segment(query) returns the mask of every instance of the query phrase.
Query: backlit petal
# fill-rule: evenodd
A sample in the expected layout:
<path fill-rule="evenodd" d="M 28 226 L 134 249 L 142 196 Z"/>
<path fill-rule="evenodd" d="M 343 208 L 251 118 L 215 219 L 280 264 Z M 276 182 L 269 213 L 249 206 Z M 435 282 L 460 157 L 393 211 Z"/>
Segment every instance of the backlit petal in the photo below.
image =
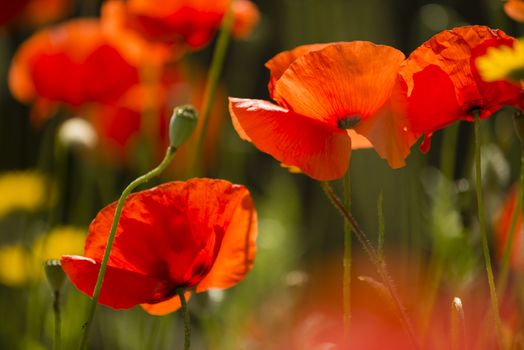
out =
<path fill-rule="evenodd" d="M 299 46 L 292 50 L 282 52 L 278 54 L 266 62 L 265 66 L 270 70 L 270 81 L 268 87 L 271 97 L 273 96 L 274 85 L 276 82 L 293 62 L 298 58 L 312 51 L 317 51 L 324 48 L 330 44 L 312 44 Z"/>
<path fill-rule="evenodd" d="M 168 314 L 177 310 L 181 307 L 181 302 L 179 297 L 176 295 L 171 298 L 167 300 L 158 303 L 152 304 L 141 304 L 140 306 L 147 312 L 152 315 L 160 316 Z M 190 299 L 191 293 L 186 291 L 184 294 L 186 302 Z"/>
<path fill-rule="evenodd" d="M 389 97 L 396 81 L 399 67 L 405 56 L 401 52 L 391 47 L 378 45 L 368 42 L 357 41 L 345 43 L 336 43 L 317 51 L 310 52 L 295 60 L 275 83 L 274 98 L 279 104 L 299 114 L 313 117 L 336 127 L 338 119 L 347 116 L 357 116 L 366 119 L 380 109 Z"/>
<path fill-rule="evenodd" d="M 184 182 L 171 182 L 129 196 L 123 209 L 110 259 L 110 264 L 156 278 L 171 281 L 174 287 L 190 288 L 199 283 L 208 273 L 212 267 L 219 252 L 224 235 L 227 230 L 237 208 L 243 198 L 239 195 L 244 187 L 234 185 L 224 180 L 194 179 Z M 101 260 L 117 203 L 113 203 L 102 210 L 91 224 L 86 242 L 85 255 L 96 260 Z"/>
<path fill-rule="evenodd" d="M 351 148 L 351 142 L 346 132 L 329 126 L 314 119 L 290 111 L 266 101 L 234 98 L 230 98 L 230 111 L 235 128 L 241 137 L 253 143 L 258 149 L 271 155 L 284 164 L 297 167 L 310 177 L 320 180 L 331 180 L 339 178 L 344 174 L 348 167 Z"/>
<path fill-rule="evenodd" d="M 406 101 L 405 88 L 398 82 L 394 89 L 391 97 L 383 106 L 379 111 L 369 118 L 357 124 L 355 130 L 366 137 L 371 143 L 377 152 L 382 158 L 387 160 L 391 168 L 399 168 L 405 166 L 405 158 L 409 155 L 411 147 L 416 141 L 420 134 L 413 131 L 406 116 L 407 110 Z"/>
<path fill-rule="evenodd" d="M 372 144 L 366 137 L 362 135 L 357 133 L 354 129 L 348 129 L 347 132 L 351 140 L 351 148 L 352 150 L 361 149 L 373 148 Z"/>
<path fill-rule="evenodd" d="M 433 131 L 441 129 L 458 120 L 467 118 L 467 116 L 459 105 L 456 98 L 453 83 L 447 74 L 437 66 L 431 65 L 414 75 L 414 88 L 408 100 L 408 116 L 411 128 L 417 133 L 422 133 L 426 134 L 426 140 L 422 146 L 424 151 L 429 150 L 429 138 Z"/>
<path fill-rule="evenodd" d="M 257 225 L 257 215 L 251 198 L 246 188 L 236 193 L 241 199 L 224 237 L 220 251 L 212 268 L 209 273 L 196 288 L 197 292 L 203 291 L 209 288 L 219 288 L 223 289 L 228 288 L 241 281 L 244 277 L 252 268 L 256 251 Z"/>
<path fill-rule="evenodd" d="M 139 304 L 153 301 L 158 298 L 162 297 L 168 286 L 166 281 L 159 280 L 145 275 L 108 265 L 100 294 L 99 303 L 117 309 L 127 309 Z M 77 288 L 87 295 L 92 296 L 98 275 L 100 266 L 95 260 L 79 256 L 63 256 L 61 259 L 62 268 L 76 288 Z"/>
<path fill-rule="evenodd" d="M 492 102 L 485 95 L 485 88 L 488 83 L 484 83 L 479 79 L 474 62 L 475 57 L 474 52 L 482 43 L 487 46 L 512 45 L 514 39 L 499 30 L 494 30 L 484 26 L 464 26 L 441 32 L 433 37 L 418 48 L 408 57 L 402 68 L 401 73 L 408 86 L 408 96 L 414 87 L 413 75 L 430 65 L 436 65 L 448 75 L 453 84 L 459 105 L 466 111 L 478 107 L 482 107 L 487 103 Z M 504 90 L 500 91 L 504 96 Z"/>

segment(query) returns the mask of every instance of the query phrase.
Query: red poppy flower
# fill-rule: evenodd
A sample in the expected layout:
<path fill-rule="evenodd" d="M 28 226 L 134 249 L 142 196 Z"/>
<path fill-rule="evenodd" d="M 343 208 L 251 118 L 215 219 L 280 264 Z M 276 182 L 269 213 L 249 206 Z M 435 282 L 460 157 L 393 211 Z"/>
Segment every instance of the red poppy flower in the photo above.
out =
<path fill-rule="evenodd" d="M 404 63 L 400 73 L 405 81 L 408 89 L 409 118 L 413 131 L 427 135 L 422 146 L 423 152 L 428 150 L 432 133 L 458 120 L 473 121 L 475 112 L 481 118 L 486 118 L 505 105 L 520 106 L 521 88 L 506 81 L 492 82 L 484 82 L 480 77 L 475 64 L 476 58 L 486 53 L 488 48 L 504 45 L 512 46 L 515 39 L 498 30 L 494 30 L 484 26 L 465 26 L 442 32 L 434 36 L 414 51 Z"/>
<path fill-rule="evenodd" d="M 141 56 L 136 53 L 137 47 L 131 42 L 116 44 L 110 37 L 105 34 L 99 20 L 81 19 L 71 21 L 58 26 L 42 30 L 35 34 L 22 45 L 16 54 L 11 65 L 9 73 L 9 86 L 14 96 L 22 102 L 32 102 L 38 105 L 44 101 L 51 103 L 57 102 L 76 107 L 92 102 L 105 103 L 113 103 L 122 97 L 131 86 L 138 84 L 139 80 L 139 60 Z"/>
<path fill-rule="evenodd" d="M 401 52 L 391 47 L 361 41 L 354 42 L 308 45 L 299 47 L 291 51 L 281 53 L 265 64 L 270 70 L 269 93 L 278 105 L 260 100 L 230 98 L 230 111 L 235 128 L 241 137 L 286 165 L 297 167 L 311 177 L 320 180 L 329 180 L 341 177 L 348 167 L 351 149 L 364 145 L 353 136 L 357 133 L 368 139 L 376 150 L 393 167 L 401 167 L 415 138 L 408 128 L 403 116 L 403 92 L 398 80 L 398 70 L 405 56 Z"/>
<path fill-rule="evenodd" d="M 232 0 L 185 0 L 173 1 L 131 0 L 126 2 L 127 16 L 127 26 L 135 30 L 149 40 L 172 45 L 183 44 L 195 49 L 205 46 L 212 38 L 220 25 L 229 5 Z M 233 33 L 242 37 L 246 36 L 258 18 L 258 10 L 253 4 L 245 5 L 246 0 L 241 0 L 232 4 L 236 18 Z"/>
<path fill-rule="evenodd" d="M 175 290 L 181 288 L 201 292 L 211 288 L 229 288 L 243 279 L 252 266 L 255 254 L 255 243 L 257 231 L 257 217 L 250 194 L 245 187 L 222 180 L 193 179 L 186 182 L 172 182 L 129 196 L 123 210 L 101 291 L 99 302 L 116 309 L 127 309 L 139 304 L 151 314 L 165 314 L 176 310 L 181 305 Z M 91 223 L 85 247 L 84 256 L 62 256 L 62 267 L 74 285 L 84 293 L 92 296 L 116 206 L 115 202 L 102 210 Z"/>

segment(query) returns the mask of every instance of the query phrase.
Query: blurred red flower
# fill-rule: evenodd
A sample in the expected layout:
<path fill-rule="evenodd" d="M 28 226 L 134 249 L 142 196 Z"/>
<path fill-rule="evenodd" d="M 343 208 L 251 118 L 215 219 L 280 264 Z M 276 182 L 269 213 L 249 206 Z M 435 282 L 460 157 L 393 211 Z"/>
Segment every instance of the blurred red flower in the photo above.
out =
<path fill-rule="evenodd" d="M 498 214 L 494 224 L 494 231 L 496 239 L 497 252 L 497 256 L 502 259 L 510 234 L 512 220 L 519 192 L 518 186 L 514 186 L 510 191 L 505 199 L 501 209 Z M 522 211 L 519 209 L 516 220 L 515 231 L 513 239 L 510 261 L 513 268 L 520 271 L 524 270 L 524 259 L 522 245 L 523 234 L 522 233 Z"/>
<path fill-rule="evenodd" d="M 201 292 L 211 288 L 228 288 L 242 280 L 252 267 L 256 249 L 257 217 L 250 194 L 245 187 L 222 180 L 193 179 L 186 182 L 171 182 L 145 191 L 132 194 L 127 200 L 123 210 L 100 295 L 100 303 L 116 309 L 127 309 L 139 304 L 149 313 L 159 315 L 174 311 L 181 306 L 176 290 L 180 288 Z M 92 296 L 116 206 L 114 202 L 102 210 L 91 224 L 85 247 L 84 256 L 62 256 L 62 267 L 75 286 L 84 293 Z"/>
<path fill-rule="evenodd" d="M 520 106 L 521 102 L 521 88 L 507 81 L 485 82 L 481 79 L 475 64 L 476 58 L 485 54 L 488 48 L 504 45 L 512 46 L 515 39 L 498 30 L 494 30 L 484 26 L 465 26 L 438 33 L 415 50 L 406 60 L 400 72 L 407 85 L 410 124 L 414 132 L 425 134 L 425 139 L 421 147 L 423 151 L 428 151 L 430 144 L 430 139 L 433 132 L 459 120 L 473 121 L 475 112 L 482 119 L 490 116 L 504 105 Z"/>
<path fill-rule="evenodd" d="M 320 180 L 331 180 L 341 177 L 348 168 L 351 149 L 373 146 L 382 157 L 387 159 L 393 168 L 404 166 L 404 160 L 416 138 L 408 129 L 404 114 L 403 91 L 399 83 L 398 70 L 405 56 L 394 48 L 361 41 L 354 42 L 307 45 L 279 54 L 265 64 L 270 70 L 269 93 L 278 105 L 261 100 L 230 98 L 230 111 L 235 128 L 241 137 L 286 165 L 297 167 L 311 177 Z"/>
<path fill-rule="evenodd" d="M 504 10 L 507 15 L 514 20 L 520 22 L 524 22 L 524 1 L 522 0 L 509 0 L 504 3 Z"/>
<path fill-rule="evenodd" d="M 205 72 L 198 69 L 185 69 L 177 64 L 171 64 L 163 67 L 162 72 L 156 72 L 160 77 L 154 77 L 150 83 L 143 82 L 138 85 L 131 87 L 124 97 L 114 104 L 94 104 L 85 109 L 83 114 L 93 125 L 98 134 L 100 151 L 98 155 L 110 163 L 122 163 L 129 164 L 134 159 L 139 141 L 147 140 L 153 157 L 159 161 L 163 156 L 168 145 L 167 130 L 170 115 L 175 106 L 190 103 L 196 107 L 202 104 L 206 80 Z M 212 170 L 219 160 L 217 156 L 218 145 L 223 124 L 226 116 L 224 102 L 225 94 L 224 89 L 219 88 L 218 95 L 214 102 L 204 144 L 204 164 L 207 170 Z M 179 179 L 188 178 L 192 169 L 192 163 L 202 119 L 200 118 L 195 132 L 188 140 L 185 145 L 177 151 L 177 160 L 170 165 L 170 173 Z"/>
<path fill-rule="evenodd" d="M 40 25 L 48 23 L 64 17 L 68 14 L 72 6 L 71 0 L 31 0 L 21 15 L 21 20 L 26 23 L 30 23 L 34 25 Z"/>
<path fill-rule="evenodd" d="M 12 93 L 19 100 L 27 103 L 42 100 L 50 102 L 58 102 L 77 107 L 83 104 L 92 102 L 111 103 L 118 99 L 133 85 L 139 82 L 139 68 L 120 47 L 113 45 L 103 33 L 99 21 L 88 19 L 79 19 L 37 32 L 22 45 L 13 58 L 9 73 L 9 85 Z"/>
<path fill-rule="evenodd" d="M 126 26 L 140 33 L 147 40 L 173 45 L 188 46 L 194 49 L 203 47 L 210 41 L 220 25 L 229 5 L 232 0 L 217 0 L 213 1 L 203 0 L 180 0 L 176 1 L 146 0 L 130 0 L 125 3 L 126 13 Z M 233 33 L 244 38 L 258 20 L 258 10 L 255 5 L 246 0 L 233 1 L 233 13 L 235 17 Z"/>
<path fill-rule="evenodd" d="M 21 20 L 21 22 L 36 25 L 47 23 L 62 17 L 69 11 L 71 5 L 69 0 L 19 0 L 15 1 L 0 1 L 0 27 L 11 23 L 9 22 Z"/>
<path fill-rule="evenodd" d="M 232 35 L 237 38 L 242 39 L 248 37 L 251 33 L 254 27 L 260 20 L 260 15 L 257 6 L 252 2 L 248 0 L 235 0 L 232 6 L 233 16 L 233 20 Z"/>

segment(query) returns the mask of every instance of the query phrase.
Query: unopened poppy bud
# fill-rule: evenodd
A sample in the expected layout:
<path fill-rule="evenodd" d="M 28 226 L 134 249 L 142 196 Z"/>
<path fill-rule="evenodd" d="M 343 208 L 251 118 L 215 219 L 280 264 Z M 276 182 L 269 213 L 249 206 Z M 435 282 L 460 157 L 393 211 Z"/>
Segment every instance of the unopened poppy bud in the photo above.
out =
<path fill-rule="evenodd" d="M 64 283 L 65 279 L 65 274 L 62 269 L 61 265 L 60 260 L 56 260 L 52 259 L 53 260 L 47 260 L 44 264 L 44 268 L 48 282 L 53 291 L 59 291 Z"/>
<path fill-rule="evenodd" d="M 171 117 L 169 133 L 170 139 L 170 147 L 177 148 L 181 145 L 191 136 L 193 132 L 196 127 L 198 118 L 198 112 L 193 106 L 189 105 L 183 105 L 175 108 Z"/>
<path fill-rule="evenodd" d="M 524 113 L 520 110 L 514 113 L 514 125 L 516 133 L 521 142 L 521 143 L 524 148 Z"/>

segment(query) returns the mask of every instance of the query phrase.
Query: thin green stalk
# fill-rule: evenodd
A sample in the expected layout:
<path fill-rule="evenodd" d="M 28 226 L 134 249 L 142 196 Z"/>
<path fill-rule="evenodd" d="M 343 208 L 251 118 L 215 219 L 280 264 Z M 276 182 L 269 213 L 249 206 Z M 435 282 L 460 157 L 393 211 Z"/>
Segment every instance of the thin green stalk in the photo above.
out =
<path fill-rule="evenodd" d="M 343 269 L 343 311 L 344 333 L 344 347 L 349 348 L 349 336 L 351 317 L 351 272 L 352 256 L 351 227 L 348 222 L 344 220 L 344 246 Z M 350 172 L 348 168 L 343 179 L 343 194 L 344 206 L 350 210 L 351 206 L 350 179 Z"/>
<path fill-rule="evenodd" d="M 382 281 L 389 292 L 397 307 L 400 319 L 413 344 L 416 349 L 420 349 L 417 338 L 415 334 L 413 326 L 396 290 L 394 283 L 387 269 L 385 262 L 379 258 L 377 252 L 350 212 L 347 209 L 342 202 L 334 192 L 331 186 L 328 182 L 321 182 L 321 186 L 324 192 L 333 205 L 350 225 L 353 232 L 363 247 L 364 250 L 367 254 L 374 265 Z"/>
<path fill-rule="evenodd" d="M 378 246 L 377 248 L 379 257 L 381 260 L 385 260 L 384 255 L 384 243 L 385 225 L 383 211 L 383 195 L 382 190 L 379 194 L 377 201 L 377 212 L 379 225 L 378 236 Z"/>
<path fill-rule="evenodd" d="M 183 289 L 178 289 L 177 292 L 181 302 L 182 309 L 184 321 L 184 350 L 188 350 L 190 349 L 191 337 L 191 327 L 190 316 L 189 311 L 187 306 L 187 302 L 185 298 L 184 291 Z"/>
<path fill-rule="evenodd" d="M 481 142 L 480 137 L 480 120 L 476 115 L 474 124 L 475 142 L 475 172 L 476 184 L 477 206 L 480 234 L 487 278 L 489 286 L 491 303 L 491 309 L 494 319 L 498 345 L 500 349 L 504 349 L 503 342 L 501 321 L 499 311 L 499 305 L 495 285 L 493 272 L 491 264 L 491 260 L 487 235 L 483 201 L 481 170 L 481 157 L 480 146 Z"/>
<path fill-rule="evenodd" d="M 80 345 L 80 350 L 84 349 L 86 346 L 89 333 L 91 328 L 99 297 L 107 265 L 121 214 L 125 201 L 129 194 L 138 186 L 147 182 L 154 177 L 158 176 L 168 165 L 174 156 L 176 148 L 170 146 L 167 150 L 164 158 L 158 166 L 146 174 L 139 177 L 133 181 L 125 188 L 120 197 L 116 208 L 106 247 L 100 268 L 97 280 L 88 312 L 87 320 L 84 326 L 84 330 Z"/>
<path fill-rule="evenodd" d="M 230 38 L 230 34 L 233 24 L 232 1 L 231 2 L 221 24 L 220 31 L 214 51 L 211 64 L 210 70 L 208 74 L 201 112 L 201 124 L 202 126 L 198 136 L 196 147 L 193 155 L 192 166 L 193 175 L 194 174 L 198 173 L 202 158 L 203 146 L 208 127 L 208 122 L 216 95 L 218 87 L 219 79 L 221 75 L 224 62 Z"/>
<path fill-rule="evenodd" d="M 60 298 L 60 293 L 59 289 L 54 291 L 54 296 L 53 307 L 55 324 L 54 335 L 54 342 L 53 349 L 56 350 L 60 350 L 61 346 L 61 321 Z"/>

